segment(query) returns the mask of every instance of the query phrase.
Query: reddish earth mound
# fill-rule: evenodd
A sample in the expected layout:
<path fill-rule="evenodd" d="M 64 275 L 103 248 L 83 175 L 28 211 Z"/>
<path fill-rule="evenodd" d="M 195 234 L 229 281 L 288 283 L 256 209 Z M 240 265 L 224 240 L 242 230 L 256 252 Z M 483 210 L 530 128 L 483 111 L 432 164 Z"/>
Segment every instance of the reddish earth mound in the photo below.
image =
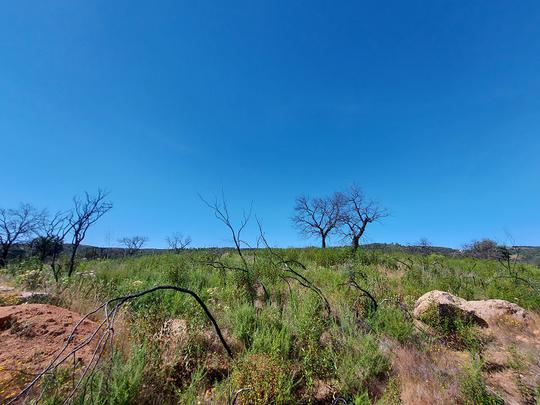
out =
<path fill-rule="evenodd" d="M 3 403 L 11 397 L 15 395 L 39 372 L 48 366 L 55 356 L 64 346 L 75 325 L 82 317 L 78 314 L 59 307 L 43 304 L 24 304 L 22 305 L 0 307 L 0 403 Z M 79 326 L 64 354 L 68 352 L 96 329 L 97 323 L 85 319 Z M 92 357 L 93 345 L 89 345 L 76 352 L 76 360 L 80 361 L 83 365 L 88 363 Z"/>

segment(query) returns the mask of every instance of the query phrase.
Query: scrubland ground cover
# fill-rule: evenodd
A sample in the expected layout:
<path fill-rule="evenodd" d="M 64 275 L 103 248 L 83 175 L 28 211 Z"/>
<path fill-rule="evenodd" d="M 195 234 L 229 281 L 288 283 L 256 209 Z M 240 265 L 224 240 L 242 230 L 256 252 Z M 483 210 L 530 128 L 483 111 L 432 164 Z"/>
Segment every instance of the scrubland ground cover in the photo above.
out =
<path fill-rule="evenodd" d="M 115 350 L 75 397 L 74 402 L 102 404 L 157 403 L 352 403 L 356 404 L 445 403 L 502 404 L 501 395 L 486 382 L 490 372 L 484 359 L 485 339 L 474 324 L 459 321 L 449 325 L 435 316 L 426 322 L 431 329 L 427 331 L 411 316 L 415 301 L 429 290 L 443 290 L 469 300 L 495 298 L 511 301 L 534 313 L 540 312 L 540 268 L 520 263 L 511 268 L 498 261 L 364 250 L 353 252 L 348 248 L 314 249 L 245 250 L 242 257 L 233 251 L 215 252 L 202 250 L 110 260 L 82 261 L 75 276 L 56 285 L 45 269 L 36 270 L 35 263 L 20 264 L 6 269 L 4 276 L 33 288 L 55 288 L 64 307 L 85 314 L 105 300 L 161 285 L 175 285 L 193 290 L 206 303 L 232 349 L 233 357 L 227 355 L 203 311 L 191 296 L 172 291 L 159 291 L 129 302 L 117 318 L 115 329 Z M 517 381 L 525 368 L 538 363 L 538 353 L 521 353 L 509 346 L 508 352 L 513 354 L 507 374 Z M 63 385 L 71 383 L 61 376 L 44 382 L 42 402 L 51 404 L 62 402 Z M 539 387 L 522 384 L 522 399 L 531 403 L 540 399 Z M 302 277 L 288 277 L 269 258 L 279 254 L 280 263 L 289 263 Z M 249 261 L 249 272 L 242 271 L 244 257 Z"/>

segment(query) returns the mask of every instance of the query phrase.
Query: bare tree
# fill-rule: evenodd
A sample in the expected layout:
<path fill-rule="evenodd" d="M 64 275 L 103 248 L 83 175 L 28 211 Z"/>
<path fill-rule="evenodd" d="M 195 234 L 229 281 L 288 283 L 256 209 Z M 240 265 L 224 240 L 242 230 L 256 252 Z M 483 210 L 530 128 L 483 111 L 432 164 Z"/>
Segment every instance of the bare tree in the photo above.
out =
<path fill-rule="evenodd" d="M 422 237 L 417 243 L 417 247 L 420 254 L 425 255 L 432 253 L 433 247 L 432 243 L 426 237 Z"/>
<path fill-rule="evenodd" d="M 175 253 L 179 253 L 185 249 L 192 241 L 191 237 L 189 236 L 184 237 L 181 233 L 174 233 L 174 234 L 166 238 L 167 244 L 168 242 L 169 249 L 175 252 Z"/>
<path fill-rule="evenodd" d="M 131 256 L 139 252 L 143 246 L 148 240 L 148 238 L 144 236 L 137 235 L 132 237 L 125 237 L 118 240 L 119 243 L 126 247 L 128 256 Z"/>
<path fill-rule="evenodd" d="M 112 208 L 112 203 L 107 200 L 108 194 L 106 191 L 99 189 L 95 195 L 90 195 L 87 191 L 82 198 L 77 196 L 73 198 L 74 208 L 68 220 L 72 234 L 72 249 L 68 266 L 68 277 L 73 274 L 75 267 L 75 262 L 78 248 L 84 239 L 89 228 L 93 224 Z"/>
<path fill-rule="evenodd" d="M 253 270 L 257 257 L 256 255 L 246 255 L 244 249 L 252 247 L 246 241 L 242 239 L 242 233 L 249 223 L 252 213 L 252 205 L 248 213 L 244 211 L 242 219 L 237 226 L 233 224 L 223 192 L 222 193 L 222 198 L 220 203 L 216 197 L 213 202 L 209 202 L 199 195 L 199 197 L 213 212 L 216 218 L 226 226 L 231 234 L 235 249 L 241 261 L 240 267 L 236 265 L 232 266 L 228 265 L 219 260 L 212 260 L 206 264 L 212 267 L 220 270 L 224 276 L 226 270 L 239 271 L 242 275 L 241 282 L 252 303 L 254 303 L 257 296 L 257 287 L 260 286 L 264 290 L 265 301 L 269 296 L 268 291 L 260 279 Z"/>
<path fill-rule="evenodd" d="M 322 249 L 326 247 L 328 235 L 338 226 L 341 215 L 341 211 L 343 206 L 343 197 L 341 193 L 336 193 L 328 198 L 315 198 L 311 199 L 305 196 L 301 196 L 296 199 L 295 213 L 292 219 L 294 225 L 305 237 L 320 237 Z"/>
<path fill-rule="evenodd" d="M 18 209 L 0 209 L 0 267 L 7 265 L 9 252 L 15 244 L 23 242 L 35 232 L 41 217 L 44 215 L 43 212 L 39 212 L 32 206 L 28 204 L 21 204 Z"/>
<path fill-rule="evenodd" d="M 57 212 L 53 217 L 43 216 L 38 227 L 38 232 L 39 236 L 32 241 L 32 249 L 40 258 L 42 264 L 50 257 L 50 263 L 54 278 L 58 282 L 61 271 L 57 261 L 64 248 L 64 241 L 71 229 L 71 225 L 69 219 L 72 215 L 71 212 Z"/>
<path fill-rule="evenodd" d="M 351 245 L 354 250 L 358 249 L 360 240 L 366 229 L 367 225 L 380 219 L 388 215 L 387 210 L 372 200 L 366 201 L 365 197 L 360 188 L 353 184 L 345 193 L 341 193 L 342 208 L 340 212 L 339 223 L 342 234 L 351 240 Z"/>
<path fill-rule="evenodd" d="M 245 256 L 242 251 L 242 245 L 249 246 L 240 236 L 248 224 L 250 220 L 252 212 L 252 205 L 248 213 L 244 212 L 243 217 L 240 223 L 237 227 L 234 226 L 231 220 L 227 204 L 224 196 L 222 193 L 222 199 L 221 204 L 216 197 L 213 203 L 209 202 L 199 195 L 199 197 L 214 213 L 215 217 L 225 225 L 229 230 L 231 234 L 235 248 L 241 259 L 245 272 L 249 272 L 249 267 Z"/>

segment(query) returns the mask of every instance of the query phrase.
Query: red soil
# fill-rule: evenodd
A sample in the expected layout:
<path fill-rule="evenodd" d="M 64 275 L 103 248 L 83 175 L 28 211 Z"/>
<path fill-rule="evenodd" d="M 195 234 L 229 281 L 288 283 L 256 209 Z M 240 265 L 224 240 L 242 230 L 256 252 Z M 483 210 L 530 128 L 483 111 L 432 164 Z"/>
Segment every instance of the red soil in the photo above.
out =
<path fill-rule="evenodd" d="M 64 346 L 75 325 L 82 317 L 80 315 L 63 308 L 44 304 L 24 304 L 12 306 L 0 307 L 0 403 L 4 403 L 19 392 L 35 375 L 48 366 L 55 356 Z M 64 354 L 68 353 L 77 344 L 92 333 L 98 325 L 94 322 L 86 319 L 79 326 Z M 88 364 L 92 356 L 94 345 L 89 345 L 76 352 L 76 359 L 83 365 Z M 69 364 L 73 364 L 72 356 L 69 360 Z"/>

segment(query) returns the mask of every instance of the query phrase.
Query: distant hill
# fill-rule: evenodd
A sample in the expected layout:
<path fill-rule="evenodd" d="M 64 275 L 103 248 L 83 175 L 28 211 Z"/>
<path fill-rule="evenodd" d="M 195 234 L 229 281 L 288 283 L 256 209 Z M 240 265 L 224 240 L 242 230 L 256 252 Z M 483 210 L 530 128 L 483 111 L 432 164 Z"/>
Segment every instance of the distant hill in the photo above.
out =
<path fill-rule="evenodd" d="M 447 256 L 461 256 L 462 254 L 460 250 L 446 247 L 434 246 L 403 245 L 395 243 L 388 244 L 386 243 L 373 243 L 369 244 L 361 245 L 361 248 L 366 249 L 371 249 L 387 251 L 391 252 L 396 251 L 413 254 L 422 253 L 435 254 L 439 254 Z"/>
<path fill-rule="evenodd" d="M 371 243 L 369 244 L 361 245 L 359 249 L 372 250 L 376 250 L 389 252 L 401 252 L 411 254 L 438 254 L 450 257 L 462 257 L 467 256 L 463 250 L 440 246 L 431 246 L 403 245 L 395 243 Z M 100 258 L 120 258 L 126 255 L 127 249 L 119 247 L 102 247 L 87 245 L 80 245 L 78 253 L 80 257 L 90 260 Z M 518 258 L 519 262 L 535 265 L 540 267 L 540 246 L 515 246 L 518 252 Z M 27 256 L 31 253 L 28 244 L 19 244 L 13 248 L 10 255 L 10 259 L 15 259 Z M 144 248 L 137 254 L 160 254 L 168 252 L 168 249 L 162 248 Z M 228 250 L 235 250 L 231 247 L 210 247 L 206 248 L 189 248 L 192 249 L 214 251 L 223 253 Z M 69 253 L 73 247 L 70 243 L 64 246 L 64 252 Z"/>
<path fill-rule="evenodd" d="M 520 261 L 538 266 L 540 266 L 540 247 L 536 246 L 519 246 L 517 247 L 520 251 Z"/>
<path fill-rule="evenodd" d="M 445 247 L 433 246 L 402 245 L 397 244 L 372 243 L 370 244 L 363 245 L 362 248 L 367 249 L 375 249 L 389 251 L 398 251 L 412 254 L 423 253 L 439 254 L 449 256 L 462 257 L 467 255 L 462 250 Z M 518 252 L 518 258 L 519 262 L 540 266 L 540 246 L 516 246 L 512 247 Z"/>
<path fill-rule="evenodd" d="M 377 250 L 389 252 L 401 252 L 411 254 L 438 254 L 450 257 L 463 257 L 467 255 L 461 250 L 442 246 L 431 246 L 403 245 L 395 243 L 372 243 L 359 246 L 361 249 L 372 250 Z M 101 257 L 116 258 L 125 256 L 126 249 L 117 247 L 109 248 L 104 248 L 85 245 L 79 248 L 80 255 L 88 259 L 92 259 Z M 540 246 L 514 246 L 518 253 L 518 261 L 525 263 L 540 266 Z M 168 249 L 147 248 L 141 250 L 140 254 L 159 254 L 167 252 Z M 201 250 L 212 250 L 222 252 L 229 250 L 235 250 L 231 247 L 211 247 L 207 248 L 198 248 Z M 66 244 L 66 250 L 70 251 L 70 246 Z"/>

